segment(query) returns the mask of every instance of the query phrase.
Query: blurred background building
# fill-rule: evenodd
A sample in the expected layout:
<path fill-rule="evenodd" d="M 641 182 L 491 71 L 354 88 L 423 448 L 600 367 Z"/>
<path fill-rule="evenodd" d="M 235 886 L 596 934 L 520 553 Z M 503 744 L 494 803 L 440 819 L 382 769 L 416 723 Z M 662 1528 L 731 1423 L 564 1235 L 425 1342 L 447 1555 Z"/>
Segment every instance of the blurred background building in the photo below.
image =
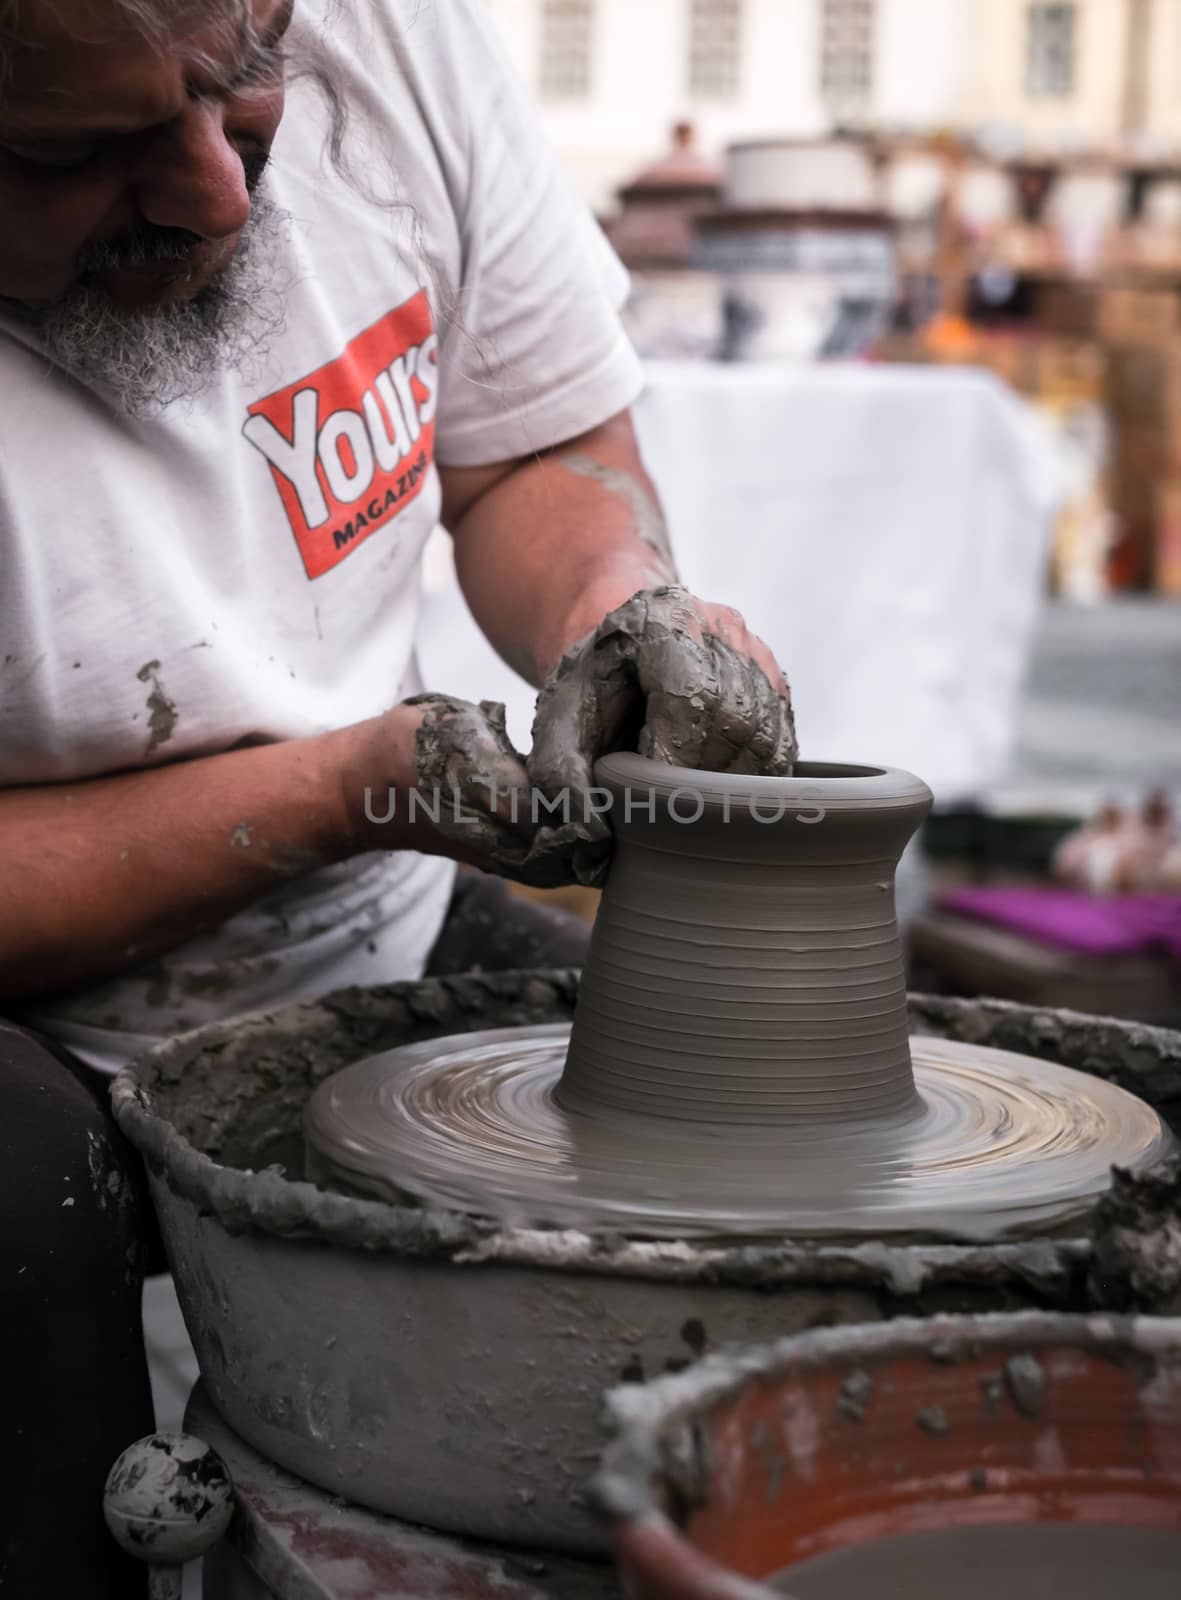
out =
<path fill-rule="evenodd" d="M 563 161 L 632 273 L 626 320 L 648 370 L 635 421 L 689 588 L 740 608 L 789 670 L 804 756 L 908 766 L 932 783 L 937 808 L 899 883 L 916 979 L 928 987 L 1181 1022 L 1181 717 L 1181 0 L 485 0 Z M 469 698 L 503 698 L 517 744 L 528 745 L 534 692 L 497 659 L 466 613 L 444 541 L 428 589 L 423 663 L 430 683 Z"/>
<path fill-rule="evenodd" d="M 961 50 L 958 0 L 488 0 L 519 70 L 536 95 L 550 135 L 572 173 L 596 209 L 608 208 L 615 188 L 664 143 L 669 126 L 682 119 L 695 122 L 703 149 L 718 154 L 730 140 L 767 135 L 815 135 L 839 124 L 893 123 L 931 126 L 943 123 L 954 98 Z M 912 48 L 916 36 L 924 38 L 923 50 Z"/>
<path fill-rule="evenodd" d="M 693 0 L 487 0 L 516 64 L 542 109 L 549 135 L 595 208 L 609 208 L 615 188 L 661 145 L 673 122 L 693 121 L 703 150 L 713 156 L 737 138 L 820 134 L 841 126 L 896 133 L 952 130 L 989 136 L 1009 153 L 1060 155 L 1103 146 L 1160 157 L 1181 146 L 1181 8 L 1172 0 Z"/>
<path fill-rule="evenodd" d="M 628 329 L 647 357 L 739 362 L 850 358 L 981 366 L 1036 405 L 1057 436 L 1069 486 L 1057 518 L 1048 577 L 1053 591 L 1080 599 L 1129 590 L 1181 595 L 1181 0 L 486 0 L 565 164 L 634 274 Z"/>

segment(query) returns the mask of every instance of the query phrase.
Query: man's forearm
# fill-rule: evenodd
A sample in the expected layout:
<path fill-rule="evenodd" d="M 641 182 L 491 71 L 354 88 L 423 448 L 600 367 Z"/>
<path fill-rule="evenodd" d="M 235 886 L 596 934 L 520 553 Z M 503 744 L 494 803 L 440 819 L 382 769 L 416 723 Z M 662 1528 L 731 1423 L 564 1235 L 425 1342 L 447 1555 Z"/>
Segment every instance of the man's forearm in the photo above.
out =
<path fill-rule="evenodd" d="M 522 463 L 473 501 L 453 529 L 458 577 L 476 620 L 504 659 L 536 686 L 543 680 L 567 648 L 590 631 L 610 611 L 638 591 L 678 581 L 656 493 L 644 469 L 629 418 L 621 417 L 566 447 Z"/>
<path fill-rule="evenodd" d="M 281 883 L 364 849 L 431 846 L 397 825 L 365 831 L 363 788 L 378 781 L 356 757 L 371 724 L 354 729 L 84 782 L 0 791 L 0 1005 L 83 986 L 132 968 L 222 922 Z M 414 714 L 389 729 L 389 781 L 413 771 Z"/>

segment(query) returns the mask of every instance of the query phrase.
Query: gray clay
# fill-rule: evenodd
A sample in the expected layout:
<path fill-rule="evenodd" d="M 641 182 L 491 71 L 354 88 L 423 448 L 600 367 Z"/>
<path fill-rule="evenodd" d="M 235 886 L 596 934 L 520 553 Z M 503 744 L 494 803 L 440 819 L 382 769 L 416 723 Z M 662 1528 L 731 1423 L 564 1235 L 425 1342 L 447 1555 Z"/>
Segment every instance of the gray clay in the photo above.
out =
<path fill-rule="evenodd" d="M 560 1079 L 570 1031 L 559 1026 L 496 1031 L 418 1045 L 359 1063 L 317 1090 L 304 1116 L 311 1174 L 327 1187 L 482 1215 L 514 1227 L 544 1226 L 674 1240 L 734 1237 L 816 1239 L 1029 1237 L 1078 1224 L 1108 1187 L 1112 1160 L 1138 1166 L 1153 1163 L 1169 1140 L 1154 1112 L 1122 1091 L 1063 1069 L 1031 1069 L 1021 1058 L 945 1041 L 912 1040 L 920 1111 L 916 1117 L 875 1124 L 792 1127 L 691 1121 L 615 1111 L 568 1111 L 560 1101 Z"/>
<path fill-rule="evenodd" d="M 1097 1300 L 1123 1310 L 1140 1309 L 1164 1316 L 1181 1316 L 1181 1161 L 1175 1160 L 1150 1173 L 1114 1172 L 1111 1191 L 1098 1205 L 1093 1221 L 1094 1252 L 1091 1268 L 1092 1288 Z"/>
<path fill-rule="evenodd" d="M 793 1600 L 975 1600 L 1125 1600 L 1130 1588 L 1138 1600 L 1175 1600 L 1181 1580 L 1181 1533 L 1158 1529 L 1060 1524 L 939 1529 L 874 1542 L 795 1565 L 770 1582 Z"/>
<path fill-rule="evenodd" d="M 499 1222 L 656 1238 L 1001 1239 L 1070 1231 L 1109 1188 L 1111 1165 L 1148 1171 L 1173 1147 L 1157 1113 L 1115 1085 L 983 1047 L 909 1037 L 903 966 L 892 897 L 895 862 L 930 804 L 929 790 L 909 774 L 879 769 L 803 767 L 790 779 L 692 772 L 621 754 L 599 762 L 596 778 L 612 795 L 616 847 L 572 1026 L 463 1035 L 360 1062 L 317 1091 L 304 1122 L 317 1176 L 325 1185 L 495 1218 Z"/>
<path fill-rule="evenodd" d="M 350 991 L 171 1039 L 119 1078 L 112 1094 L 117 1121 L 145 1157 L 181 1299 L 203 1372 L 224 1418 L 264 1454 L 324 1490 L 410 1520 L 544 1548 L 601 1548 L 603 1532 L 582 1491 L 601 1444 L 601 1395 L 627 1373 L 653 1376 L 695 1353 L 683 1330 L 696 1318 L 710 1349 L 765 1340 L 821 1322 L 850 1325 L 959 1308 L 1107 1306 L 1101 1282 L 1086 1283 L 1090 1249 L 1085 1234 L 994 1243 L 642 1240 L 623 1235 L 509 1228 L 455 1212 L 406 1207 L 319 1189 L 303 1179 L 301 1117 L 314 1090 L 343 1067 L 385 1050 L 469 1031 L 569 1021 L 578 989 L 574 974 L 503 973 L 430 980 Z M 1162 1030 L 1001 1003 L 943 1001 L 917 996 L 910 1010 L 924 1032 L 1068 1062 L 1099 1082 L 1115 1081 L 1161 1107 L 1179 1103 L 1181 1036 Z M 1012 1351 L 1036 1344 L 1024 1331 Z M 1005 1404 L 1001 1357 L 995 1379 Z M 626 1391 L 639 1404 L 646 1387 Z"/>

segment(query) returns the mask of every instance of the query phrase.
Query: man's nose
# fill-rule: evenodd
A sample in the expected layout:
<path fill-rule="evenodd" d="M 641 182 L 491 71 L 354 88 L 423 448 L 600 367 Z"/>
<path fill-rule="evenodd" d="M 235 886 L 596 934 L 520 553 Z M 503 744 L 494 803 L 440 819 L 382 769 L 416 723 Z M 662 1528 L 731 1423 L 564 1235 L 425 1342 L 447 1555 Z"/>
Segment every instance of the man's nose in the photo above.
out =
<path fill-rule="evenodd" d="M 144 220 L 157 226 L 184 229 L 213 241 L 231 237 L 245 227 L 251 207 L 241 158 L 225 135 L 221 109 L 216 103 L 192 99 L 177 119 L 159 131 L 138 167 L 136 175 L 139 209 Z"/>

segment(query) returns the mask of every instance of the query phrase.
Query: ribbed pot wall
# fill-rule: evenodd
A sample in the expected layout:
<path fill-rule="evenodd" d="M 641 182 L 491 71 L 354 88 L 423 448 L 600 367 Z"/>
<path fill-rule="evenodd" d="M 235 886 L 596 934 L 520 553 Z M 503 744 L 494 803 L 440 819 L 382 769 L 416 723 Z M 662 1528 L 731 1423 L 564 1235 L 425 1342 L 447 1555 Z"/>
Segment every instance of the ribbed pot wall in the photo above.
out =
<path fill-rule="evenodd" d="M 908 1041 L 903 961 L 894 909 L 894 873 L 900 854 L 932 803 L 928 788 L 910 774 L 880 769 L 804 765 L 789 779 L 760 779 L 668 769 L 634 756 L 611 756 L 599 764 L 596 781 L 611 792 L 615 853 L 583 976 L 567 1063 L 556 1095 L 564 1106 L 592 1114 L 597 1107 L 712 1123 L 778 1127 L 893 1117 L 917 1105 Z"/>

